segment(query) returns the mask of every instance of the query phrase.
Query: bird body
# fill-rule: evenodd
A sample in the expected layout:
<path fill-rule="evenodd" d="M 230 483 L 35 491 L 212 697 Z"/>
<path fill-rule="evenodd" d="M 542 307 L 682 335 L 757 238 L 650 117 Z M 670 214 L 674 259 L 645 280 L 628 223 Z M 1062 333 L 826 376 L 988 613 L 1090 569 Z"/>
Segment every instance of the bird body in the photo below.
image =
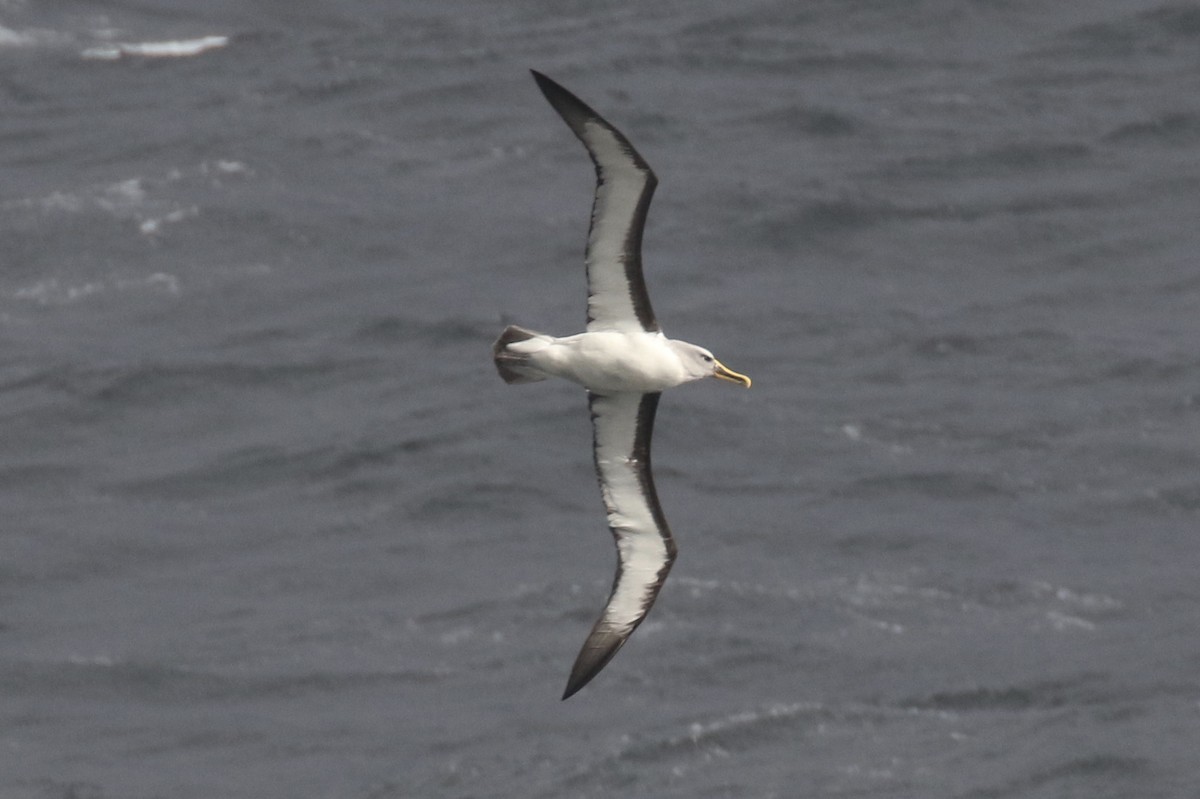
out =
<path fill-rule="evenodd" d="M 605 394 L 620 392 L 658 392 L 694 380 L 714 375 L 714 359 L 707 351 L 685 342 L 668 339 L 660 332 L 599 330 L 558 338 L 542 334 L 509 345 L 505 353 L 518 356 L 527 367 L 539 370 L 547 376 L 560 377 L 582 385 L 590 391 Z"/>

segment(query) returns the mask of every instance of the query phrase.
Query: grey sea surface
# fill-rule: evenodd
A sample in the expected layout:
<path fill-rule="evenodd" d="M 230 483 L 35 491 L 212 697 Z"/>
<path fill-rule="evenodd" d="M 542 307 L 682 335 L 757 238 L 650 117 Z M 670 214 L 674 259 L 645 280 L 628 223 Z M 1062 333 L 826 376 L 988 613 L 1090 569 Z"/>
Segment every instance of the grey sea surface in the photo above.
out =
<path fill-rule="evenodd" d="M 1197 797 L 1200 774 L 1200 4 L 1157 0 L 594 3 L 0 0 L 0 797 L 7 799 L 384 799 L 390 797 Z M 507 322 L 566 335 L 583 329 L 583 246 L 594 175 L 583 150 L 537 92 L 527 68 L 550 74 L 622 128 L 661 177 L 645 240 L 646 281 L 667 334 L 702 344 L 756 381 L 750 392 L 709 380 L 664 395 L 653 445 L 658 489 L 682 553 L 657 605 L 624 651 L 576 698 L 559 701 L 570 665 L 609 591 L 615 557 L 594 479 L 584 392 L 566 382 L 506 387 L 490 365 L 490 343 Z"/>

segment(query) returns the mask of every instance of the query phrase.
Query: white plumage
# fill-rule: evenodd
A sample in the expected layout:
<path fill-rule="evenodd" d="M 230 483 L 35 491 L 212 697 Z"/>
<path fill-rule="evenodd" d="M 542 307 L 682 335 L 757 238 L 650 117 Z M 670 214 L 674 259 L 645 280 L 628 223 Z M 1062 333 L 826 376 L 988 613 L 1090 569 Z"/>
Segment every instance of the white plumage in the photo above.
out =
<path fill-rule="evenodd" d="M 509 345 L 508 350 L 526 356 L 525 366 L 537 369 L 549 376 L 561 377 L 580 384 L 594 392 L 658 392 L 692 380 L 713 376 L 716 361 L 708 351 L 683 342 L 669 340 L 661 332 L 596 330 L 561 338 L 542 335 Z"/>
<path fill-rule="evenodd" d="M 609 524 L 618 552 L 618 570 L 608 602 L 575 661 L 563 699 L 577 692 L 609 662 L 649 611 L 675 558 L 676 547 L 657 498 L 650 467 L 650 440 L 661 391 L 700 378 L 713 377 L 750 386 L 750 379 L 727 368 L 702 347 L 664 337 L 656 321 L 641 272 L 641 242 L 647 210 L 657 182 L 649 166 L 616 128 L 555 82 L 535 71 L 534 77 L 549 102 L 586 147 L 596 168 L 597 180 L 586 257 L 588 288 L 588 315 L 586 332 L 561 338 L 510 325 L 492 347 L 496 366 L 506 383 L 525 383 L 558 376 L 587 388 L 594 433 L 594 459 Z"/>

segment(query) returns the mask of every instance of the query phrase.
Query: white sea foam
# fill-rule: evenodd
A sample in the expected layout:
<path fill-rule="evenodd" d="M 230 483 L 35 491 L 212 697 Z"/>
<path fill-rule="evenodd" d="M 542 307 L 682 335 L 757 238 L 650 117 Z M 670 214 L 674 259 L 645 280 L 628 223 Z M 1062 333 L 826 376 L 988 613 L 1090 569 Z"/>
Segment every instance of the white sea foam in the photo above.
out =
<path fill-rule="evenodd" d="M 159 232 L 164 224 L 174 224 L 199 215 L 199 208 L 194 206 L 174 210 L 160 217 L 149 217 L 142 220 L 139 225 L 139 231 L 146 235 L 151 235 Z"/>
<path fill-rule="evenodd" d="M 169 58 L 192 57 L 214 49 L 223 48 L 229 44 L 229 37 L 221 35 L 212 35 L 193 39 L 126 43 L 117 42 L 90 47 L 81 53 L 83 58 L 95 60 L 117 60 L 124 57 Z"/>
<path fill-rule="evenodd" d="M 102 291 L 104 287 L 103 283 L 89 281 L 71 284 L 64 284 L 55 278 L 49 278 L 18 289 L 11 295 L 16 299 L 33 301 L 40 305 L 57 305 L 68 304 Z"/>
<path fill-rule="evenodd" d="M 62 34 L 49 30 L 35 29 L 17 30 L 0 25 L 0 49 L 31 47 L 42 44 L 51 43 L 60 43 L 70 38 Z"/>
<path fill-rule="evenodd" d="M 31 37 L 27 34 L 22 33 L 0 25 L 0 47 L 5 47 L 22 46 L 31 43 Z"/>
<path fill-rule="evenodd" d="M 0 202 L 0 210 L 7 211 L 29 210 L 48 214 L 75 214 L 98 210 L 119 220 L 132 221 L 141 234 L 150 236 L 162 233 L 167 226 L 193 219 L 200 215 L 200 206 L 196 204 L 181 204 L 178 190 L 170 187 L 183 181 L 201 185 L 213 190 L 219 190 L 225 181 L 253 176 L 253 170 L 242 161 L 218 159 L 187 168 L 173 168 L 161 177 L 133 177 L 102 185 L 85 187 L 74 192 L 54 191 L 42 197 Z"/>
<path fill-rule="evenodd" d="M 143 291 L 177 297 L 182 291 L 178 277 L 165 273 L 157 272 L 145 276 L 132 278 L 113 277 L 90 281 L 64 282 L 56 278 L 47 278 L 17 289 L 11 294 L 14 299 L 29 301 L 43 306 L 66 305 L 109 291 Z"/>
<path fill-rule="evenodd" d="M 1077 616 L 1056 611 L 1050 611 L 1046 613 L 1046 620 L 1050 623 L 1051 627 L 1057 631 L 1061 631 L 1071 629 L 1080 629 L 1089 631 L 1093 631 L 1097 629 L 1097 625 L 1090 621 Z"/>

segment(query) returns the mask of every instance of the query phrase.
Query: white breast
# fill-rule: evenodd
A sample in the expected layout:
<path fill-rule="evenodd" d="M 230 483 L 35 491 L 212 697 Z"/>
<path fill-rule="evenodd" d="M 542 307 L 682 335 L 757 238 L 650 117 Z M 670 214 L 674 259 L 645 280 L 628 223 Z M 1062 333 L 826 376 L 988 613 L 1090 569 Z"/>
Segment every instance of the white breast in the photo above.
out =
<path fill-rule="evenodd" d="M 594 392 L 658 392 L 686 381 L 687 377 L 678 355 L 668 346 L 666 338 L 660 333 L 596 331 L 558 339 L 539 354 L 539 366 L 551 373 L 576 382 Z"/>

